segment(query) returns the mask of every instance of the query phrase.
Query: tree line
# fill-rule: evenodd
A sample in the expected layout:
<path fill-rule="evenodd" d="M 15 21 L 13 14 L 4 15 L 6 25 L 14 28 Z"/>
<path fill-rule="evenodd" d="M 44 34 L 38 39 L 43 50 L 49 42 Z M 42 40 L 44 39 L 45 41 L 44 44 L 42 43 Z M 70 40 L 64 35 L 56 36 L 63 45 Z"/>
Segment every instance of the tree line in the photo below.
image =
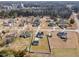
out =
<path fill-rule="evenodd" d="M 24 9 L 18 10 L 12 10 L 8 12 L 2 11 L 0 13 L 0 17 L 5 17 L 3 18 L 8 17 L 13 17 L 14 18 L 18 16 L 25 16 L 23 17 L 28 16 L 47 16 L 58 17 L 59 16 L 63 18 L 69 18 L 72 12 L 70 12 L 72 11 L 67 8 L 61 8 L 59 9 L 47 9 L 41 10 L 43 9 L 39 10 L 41 9 L 34 10 L 30 9 L 26 10 L 28 9 L 22 10 Z"/>

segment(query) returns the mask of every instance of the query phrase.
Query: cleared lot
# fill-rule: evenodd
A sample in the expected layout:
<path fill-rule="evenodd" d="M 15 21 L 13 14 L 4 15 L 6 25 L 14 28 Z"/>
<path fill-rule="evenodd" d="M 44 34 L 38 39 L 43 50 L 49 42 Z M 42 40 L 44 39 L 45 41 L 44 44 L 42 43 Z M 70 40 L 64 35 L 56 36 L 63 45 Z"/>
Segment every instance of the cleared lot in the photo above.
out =
<path fill-rule="evenodd" d="M 59 57 L 57 56 L 62 57 L 60 56 L 65 57 L 68 56 L 66 57 L 74 56 L 78 56 L 78 54 L 76 53 L 78 53 L 76 48 L 57 48 L 56 50 L 56 48 L 51 51 L 53 52 L 52 56 L 56 56 Z"/>
<path fill-rule="evenodd" d="M 49 39 L 52 50 L 54 48 L 78 48 L 78 36 L 76 35 L 79 35 L 75 32 L 68 32 L 67 35 L 68 38 L 66 42 L 65 42 L 57 36 L 57 33 L 59 32 L 52 32 L 52 38 Z"/>

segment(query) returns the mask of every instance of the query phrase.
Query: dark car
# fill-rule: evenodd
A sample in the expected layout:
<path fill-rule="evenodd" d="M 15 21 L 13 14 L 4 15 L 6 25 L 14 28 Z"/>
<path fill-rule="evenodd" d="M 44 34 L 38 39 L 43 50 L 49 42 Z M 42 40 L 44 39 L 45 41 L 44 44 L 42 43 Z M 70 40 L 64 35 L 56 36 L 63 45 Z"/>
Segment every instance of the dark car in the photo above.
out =
<path fill-rule="evenodd" d="M 60 25 L 59 27 L 62 29 L 67 28 L 67 26 L 65 25 Z"/>
<path fill-rule="evenodd" d="M 33 41 L 32 44 L 33 46 L 37 46 L 39 43 L 39 41 Z"/>
<path fill-rule="evenodd" d="M 44 34 L 43 32 L 38 32 L 36 35 L 37 38 L 43 38 Z"/>
<path fill-rule="evenodd" d="M 65 32 L 60 32 L 56 34 L 58 35 L 57 36 L 64 40 L 67 40 L 67 33 Z"/>
<path fill-rule="evenodd" d="M 27 38 L 31 36 L 31 33 L 27 32 L 23 32 L 20 36 L 20 37 L 25 38 Z"/>

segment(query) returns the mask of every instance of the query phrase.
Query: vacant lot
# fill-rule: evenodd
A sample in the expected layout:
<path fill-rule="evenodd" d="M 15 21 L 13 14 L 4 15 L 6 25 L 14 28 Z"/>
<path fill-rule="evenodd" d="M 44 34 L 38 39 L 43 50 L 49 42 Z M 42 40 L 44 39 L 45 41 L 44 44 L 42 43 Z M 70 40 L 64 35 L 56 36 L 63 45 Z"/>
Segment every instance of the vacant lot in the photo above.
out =
<path fill-rule="evenodd" d="M 61 38 L 60 39 L 57 35 L 58 32 L 52 32 L 52 38 L 49 39 L 52 50 L 54 48 L 78 48 L 78 34 L 75 32 L 68 32 L 67 35 L 68 38 L 66 42 L 64 42 Z"/>
<path fill-rule="evenodd" d="M 66 57 L 70 56 L 68 57 L 73 56 L 78 56 L 77 51 L 77 49 L 75 48 L 57 48 L 56 50 L 56 48 L 52 50 L 52 54 L 53 52 L 52 56 L 57 56 L 61 57 L 60 56 L 65 57 L 68 56 Z"/>

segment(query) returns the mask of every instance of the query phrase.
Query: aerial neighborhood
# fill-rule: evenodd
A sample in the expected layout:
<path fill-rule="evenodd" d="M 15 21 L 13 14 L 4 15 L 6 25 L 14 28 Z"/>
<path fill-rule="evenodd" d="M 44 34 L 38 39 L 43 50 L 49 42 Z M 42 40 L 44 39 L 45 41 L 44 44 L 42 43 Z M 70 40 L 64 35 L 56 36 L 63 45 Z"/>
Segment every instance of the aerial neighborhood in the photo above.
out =
<path fill-rule="evenodd" d="M 67 56 L 79 56 L 79 6 L 78 8 L 79 2 L 65 2 L 61 1 L 57 2 L 49 1 L 38 1 L 40 2 L 34 1 L 27 1 L 29 2 L 20 1 L 16 2 L 12 1 L 8 1 L 4 2 L 0 2 L 0 57 L 44 57 Z"/>

